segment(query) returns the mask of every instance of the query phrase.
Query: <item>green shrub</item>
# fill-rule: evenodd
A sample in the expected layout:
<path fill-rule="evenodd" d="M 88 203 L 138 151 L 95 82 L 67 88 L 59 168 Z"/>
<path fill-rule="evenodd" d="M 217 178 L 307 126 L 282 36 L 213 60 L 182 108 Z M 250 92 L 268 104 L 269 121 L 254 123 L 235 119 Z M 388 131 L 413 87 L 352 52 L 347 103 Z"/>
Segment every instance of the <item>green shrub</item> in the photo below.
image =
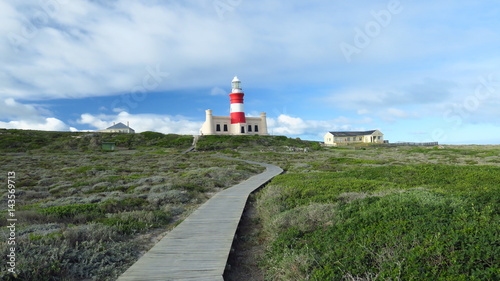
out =
<path fill-rule="evenodd" d="M 105 225 L 111 226 L 117 229 L 119 233 L 129 235 L 131 234 L 144 232 L 150 229 L 155 228 L 162 226 L 166 226 L 170 222 L 171 216 L 167 213 L 163 211 L 134 211 L 130 212 L 124 212 L 111 215 L 106 218 L 98 220 Z"/>
<path fill-rule="evenodd" d="M 154 132 L 147 131 L 139 134 L 144 136 L 144 141 L 147 146 L 153 146 L 169 148 L 187 148 L 191 145 L 193 141 L 193 137 L 189 135 L 165 134 Z"/>
<path fill-rule="evenodd" d="M 145 140 L 148 141 L 162 138 L 165 135 L 163 134 L 158 132 L 146 131 L 139 134 L 143 135 Z"/>
<path fill-rule="evenodd" d="M 73 219 L 79 216 L 82 216 L 88 219 L 86 220 L 91 220 L 102 214 L 97 203 L 88 203 L 86 204 L 74 204 L 62 206 L 56 206 L 43 209 L 40 209 L 39 212 L 45 215 L 53 216 L 60 219 Z"/>
<path fill-rule="evenodd" d="M 143 209 L 148 205 L 148 201 L 143 198 L 134 197 L 131 197 L 120 200 L 116 199 L 110 199 L 99 203 L 99 208 L 102 212 L 107 213 L 116 213 L 124 211 L 128 211 L 139 210 Z"/>
<path fill-rule="evenodd" d="M 355 158 L 345 157 L 332 157 L 328 159 L 315 162 L 312 163 L 312 167 L 316 170 L 321 171 L 341 171 L 346 170 L 346 167 L 353 168 L 348 165 L 360 165 L 364 164 L 369 165 L 378 165 L 385 164 L 389 161 L 372 160 Z"/>
<path fill-rule="evenodd" d="M 164 147 L 175 148 L 186 148 L 190 147 L 193 141 L 193 137 L 192 136 L 178 135 L 167 135 L 162 141 L 158 142 L 158 146 Z"/>

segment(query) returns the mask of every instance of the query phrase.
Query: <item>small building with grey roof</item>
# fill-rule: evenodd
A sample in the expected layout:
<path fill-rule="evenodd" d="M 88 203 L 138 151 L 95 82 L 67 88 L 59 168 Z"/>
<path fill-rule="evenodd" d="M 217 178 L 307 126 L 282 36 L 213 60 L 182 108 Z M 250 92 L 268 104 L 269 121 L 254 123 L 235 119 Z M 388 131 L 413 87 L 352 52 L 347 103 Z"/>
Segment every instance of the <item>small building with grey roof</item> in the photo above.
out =
<path fill-rule="evenodd" d="M 115 124 L 112 126 L 108 127 L 108 128 L 103 130 L 99 130 L 99 132 L 112 133 L 135 133 L 135 130 L 129 127 L 127 121 L 127 125 L 124 124 L 120 122 L 116 124 Z"/>

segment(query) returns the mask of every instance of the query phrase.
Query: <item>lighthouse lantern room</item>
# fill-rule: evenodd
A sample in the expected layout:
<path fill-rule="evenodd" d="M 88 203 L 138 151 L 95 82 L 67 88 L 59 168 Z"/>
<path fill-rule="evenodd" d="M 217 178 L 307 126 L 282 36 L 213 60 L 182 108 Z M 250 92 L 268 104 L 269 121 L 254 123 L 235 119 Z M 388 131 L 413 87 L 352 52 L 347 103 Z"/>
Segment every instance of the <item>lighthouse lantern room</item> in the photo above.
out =
<path fill-rule="evenodd" d="M 232 89 L 235 90 L 235 89 L 237 90 L 241 90 L 241 81 L 236 77 L 238 76 L 235 76 L 232 81 Z"/>
<path fill-rule="evenodd" d="M 200 130 L 200 135 L 268 135 L 267 130 L 266 113 L 261 113 L 259 117 L 246 117 L 244 110 L 244 94 L 241 85 L 241 81 L 235 76 L 232 81 L 231 84 L 232 89 L 229 95 L 230 99 L 230 116 L 213 116 L 210 109 L 206 110 L 206 120 L 201 129 Z"/>

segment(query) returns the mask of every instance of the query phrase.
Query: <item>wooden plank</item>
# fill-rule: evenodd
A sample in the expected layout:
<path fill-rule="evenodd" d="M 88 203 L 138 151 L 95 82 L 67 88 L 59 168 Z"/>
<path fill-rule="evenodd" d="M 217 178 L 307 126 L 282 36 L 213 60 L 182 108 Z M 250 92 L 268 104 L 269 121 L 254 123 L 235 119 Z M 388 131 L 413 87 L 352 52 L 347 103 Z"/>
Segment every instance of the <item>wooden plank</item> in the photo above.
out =
<path fill-rule="evenodd" d="M 223 275 L 235 233 L 249 195 L 253 191 L 266 183 L 275 176 L 283 172 L 281 168 L 273 165 L 241 160 L 253 164 L 258 164 L 267 168 L 263 173 L 253 176 L 245 181 L 216 194 L 201 206 L 180 224 L 164 237 L 125 272 L 118 279 L 119 281 L 140 280 L 223 280 Z M 227 158 L 235 160 L 239 159 Z"/>

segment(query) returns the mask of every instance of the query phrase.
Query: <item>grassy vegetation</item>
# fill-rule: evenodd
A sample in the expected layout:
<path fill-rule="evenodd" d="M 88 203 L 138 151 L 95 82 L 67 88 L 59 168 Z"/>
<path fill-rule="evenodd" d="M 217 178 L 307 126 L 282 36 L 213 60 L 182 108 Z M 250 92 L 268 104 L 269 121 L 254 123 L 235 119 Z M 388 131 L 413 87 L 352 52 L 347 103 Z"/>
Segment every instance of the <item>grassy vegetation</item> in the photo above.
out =
<path fill-rule="evenodd" d="M 277 177 L 259 193 L 257 201 L 262 230 L 258 239 L 265 240 L 266 250 L 261 261 L 268 280 L 497 280 L 500 276 L 500 236 L 498 229 L 500 222 L 500 166 L 467 164 L 466 160 L 482 163 L 495 163 L 499 156 L 498 148 L 489 149 L 478 147 L 457 147 L 440 150 L 425 148 L 383 148 L 354 151 L 331 150 L 322 152 L 321 156 L 311 157 L 299 165 L 292 160 L 288 161 L 288 173 Z M 435 164 L 445 160 L 454 155 L 456 164 Z M 277 162 L 284 161 L 275 156 Z"/>
<path fill-rule="evenodd" d="M 155 237 L 175 226 L 191 211 L 217 192 L 262 171 L 262 168 L 235 161 L 213 157 L 214 153 L 244 159 L 275 164 L 285 169 L 286 173 L 277 177 L 255 196 L 261 230 L 246 238 L 261 242 L 266 249 L 259 259 L 267 280 L 496 280 L 500 275 L 500 251 L 498 226 L 500 222 L 500 149 L 496 146 L 456 146 L 443 149 L 423 147 L 365 147 L 361 149 L 321 148 L 317 143 L 277 136 L 258 137 L 202 136 L 198 143 L 196 153 L 180 154 L 191 145 L 192 137 L 148 132 L 130 135 L 118 134 L 76 133 L 0 130 L 0 171 L 16 171 L 17 267 L 19 280 L 114 280 L 154 243 Z M 116 142 L 118 150 L 114 152 L 102 152 L 100 146 L 101 142 Z M 2 264 L 1 280 L 17 280 L 4 274 L 6 264 Z M 0 253 L 7 255 L 7 243 L 0 243 Z M 0 202 L 0 211 L 5 218 L 6 200 Z M 0 181 L 6 181 L 6 174 L 0 174 Z"/>
<path fill-rule="evenodd" d="M 226 149 L 251 148 L 261 150 L 265 149 L 275 151 L 281 151 L 301 149 L 312 150 L 319 150 L 320 146 L 318 142 L 303 141 L 299 139 L 293 139 L 282 136 L 257 136 L 259 135 L 251 136 L 218 136 L 212 135 L 210 136 L 201 136 L 198 142 L 196 148 L 201 151 L 221 150 Z"/>
<path fill-rule="evenodd" d="M 0 151 L 5 152 L 26 152 L 34 150 L 54 153 L 57 152 L 65 152 L 69 150 L 82 151 L 95 151 L 100 150 L 102 142 L 114 142 L 119 149 L 130 149 L 145 148 L 149 147 L 185 149 L 191 146 L 193 140 L 192 136 L 169 134 L 167 135 L 155 132 L 144 132 L 137 134 L 103 133 L 62 132 L 54 132 L 27 130 L 5 129 L 0 129 Z"/>
<path fill-rule="evenodd" d="M 7 181 L 7 171 L 16 171 L 16 265 L 17 279 L 7 275 L 6 264 L 1 264 L 0 280 L 114 280 L 132 264 L 145 251 L 154 244 L 155 238 L 176 225 L 194 209 L 218 191 L 231 186 L 263 170 L 260 166 L 249 165 L 242 162 L 213 157 L 211 153 L 180 154 L 192 144 L 192 136 L 165 135 L 151 132 L 131 135 L 109 134 L 84 134 L 10 130 L 2 130 L 0 136 L 1 147 L 0 181 Z M 103 141 L 115 141 L 118 148 L 116 152 L 102 152 L 99 144 Z M 6 218 L 7 200 L 1 200 L 0 205 L 0 215 Z M 3 242 L 0 245 L 0 253 L 5 256 L 10 246 Z M 6 220 L 0 220 L 0 226 L 5 228 Z M 1 196 L 7 198 L 6 189 Z"/>

